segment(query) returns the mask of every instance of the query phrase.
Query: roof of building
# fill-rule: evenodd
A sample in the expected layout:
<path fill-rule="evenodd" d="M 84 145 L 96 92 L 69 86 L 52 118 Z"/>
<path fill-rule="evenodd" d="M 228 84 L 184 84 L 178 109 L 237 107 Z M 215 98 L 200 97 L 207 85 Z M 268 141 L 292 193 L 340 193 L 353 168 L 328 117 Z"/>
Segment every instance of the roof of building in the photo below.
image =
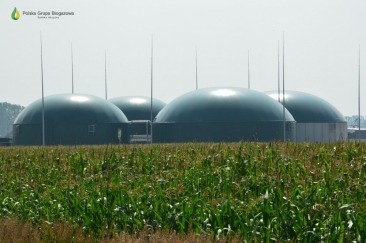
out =
<path fill-rule="evenodd" d="M 81 124 L 120 123 L 128 122 L 127 118 L 120 109 L 111 103 L 101 98 L 95 96 L 83 94 L 59 94 L 45 97 L 44 100 L 45 123 L 74 123 Z M 36 124 L 42 123 L 42 99 L 38 99 L 25 108 L 18 116 L 13 124 Z"/>
<path fill-rule="evenodd" d="M 177 98 L 164 107 L 156 117 L 156 122 L 258 122 L 279 121 L 283 121 L 283 106 L 266 95 L 260 92 L 243 88 L 227 87 L 217 87 L 215 88 L 206 88 L 193 91 L 183 95 Z M 294 121 L 292 115 L 285 109 L 285 116 L 287 121 Z"/>
<path fill-rule="evenodd" d="M 123 96 L 119 97 L 108 100 L 118 107 L 126 116 L 130 120 L 151 120 L 151 98 L 143 96 Z M 153 119 L 158 114 L 161 109 L 165 107 L 166 103 L 158 99 L 153 98 L 153 104 L 152 111 Z"/>
<path fill-rule="evenodd" d="M 285 106 L 292 115 L 295 118 L 296 122 L 305 123 L 331 123 L 346 122 L 344 116 L 332 105 L 323 99 L 314 95 L 302 92 L 296 91 L 285 91 Z M 271 91 L 265 93 L 277 101 L 278 99 L 278 91 Z M 280 95 L 280 96 L 282 100 L 282 95 Z"/>

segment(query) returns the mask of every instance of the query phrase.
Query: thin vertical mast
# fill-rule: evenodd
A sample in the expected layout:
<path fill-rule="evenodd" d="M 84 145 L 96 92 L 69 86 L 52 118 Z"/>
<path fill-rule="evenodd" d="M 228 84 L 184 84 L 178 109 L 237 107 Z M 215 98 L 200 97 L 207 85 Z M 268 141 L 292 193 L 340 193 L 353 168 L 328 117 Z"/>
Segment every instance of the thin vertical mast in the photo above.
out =
<path fill-rule="evenodd" d="M 361 96 L 360 95 L 360 76 L 361 78 L 360 71 L 360 44 L 359 46 L 359 58 L 358 62 L 359 60 L 358 75 L 358 130 L 360 130 L 361 124 L 361 119 L 360 104 L 361 104 L 360 101 Z"/>
<path fill-rule="evenodd" d="M 72 80 L 72 94 L 74 94 L 74 71 L 73 56 L 73 46 L 71 42 L 71 62 L 72 74 L 71 72 Z"/>
<path fill-rule="evenodd" d="M 278 101 L 279 103 L 281 99 L 280 94 L 280 42 L 278 39 Z"/>
<path fill-rule="evenodd" d="M 283 96 L 282 98 L 283 102 L 282 101 L 283 108 L 283 138 L 285 142 L 286 140 L 286 129 L 285 112 L 285 46 L 284 31 L 283 34 Z"/>
<path fill-rule="evenodd" d="M 152 33 L 151 40 L 151 96 L 150 113 L 151 129 L 151 145 L 153 142 L 153 35 Z"/>
<path fill-rule="evenodd" d="M 41 54 L 41 74 L 42 92 L 42 145 L 45 146 L 45 115 L 44 98 L 44 85 L 43 68 L 43 49 L 42 36 L 42 32 L 40 32 L 40 36 Z"/>
<path fill-rule="evenodd" d="M 248 52 L 248 89 L 250 89 L 250 62 L 249 49 Z"/>
<path fill-rule="evenodd" d="M 105 98 L 107 101 L 108 97 L 108 91 L 107 87 L 108 89 L 107 82 L 107 58 L 106 49 L 105 51 Z"/>
<path fill-rule="evenodd" d="M 197 46 L 196 49 L 196 91 L 198 88 L 198 57 Z"/>

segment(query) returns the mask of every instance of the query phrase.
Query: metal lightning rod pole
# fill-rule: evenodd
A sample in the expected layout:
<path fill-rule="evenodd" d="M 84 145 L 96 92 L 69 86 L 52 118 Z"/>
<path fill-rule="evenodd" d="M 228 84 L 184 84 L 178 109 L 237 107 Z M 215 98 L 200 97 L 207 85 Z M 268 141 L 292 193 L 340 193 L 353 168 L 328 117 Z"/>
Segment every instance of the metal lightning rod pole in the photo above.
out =
<path fill-rule="evenodd" d="M 248 52 L 248 89 L 250 89 L 250 62 L 249 49 Z"/>
<path fill-rule="evenodd" d="M 359 46 L 359 58 L 358 62 L 359 60 L 358 75 L 358 129 L 360 132 L 361 122 L 361 116 L 360 107 L 361 103 L 360 100 L 361 99 L 360 92 L 360 81 L 361 77 L 360 72 L 360 44 Z"/>
<path fill-rule="evenodd" d="M 107 101 L 108 97 L 108 91 L 107 87 L 108 89 L 107 82 L 107 58 L 106 49 L 105 51 L 105 98 Z"/>
<path fill-rule="evenodd" d="M 198 55 L 197 46 L 196 49 L 196 90 L 198 90 Z"/>
<path fill-rule="evenodd" d="M 151 145 L 153 142 L 153 33 L 151 36 L 151 99 L 150 110 L 151 132 Z"/>
<path fill-rule="evenodd" d="M 42 36 L 42 32 L 40 32 L 40 38 L 41 56 L 41 74 L 42 92 L 42 145 L 45 146 L 45 115 L 44 98 L 44 85 L 43 68 L 43 49 Z"/>
<path fill-rule="evenodd" d="M 285 46 L 284 31 L 283 33 L 283 99 L 283 104 L 282 102 L 283 108 L 283 135 L 284 143 L 286 140 L 286 130 L 285 113 Z"/>
<path fill-rule="evenodd" d="M 73 56 L 73 46 L 71 42 L 71 60 L 72 74 L 72 94 L 74 94 L 74 71 Z"/>
<path fill-rule="evenodd" d="M 281 98 L 280 97 L 280 42 L 278 39 L 278 102 L 280 103 Z"/>

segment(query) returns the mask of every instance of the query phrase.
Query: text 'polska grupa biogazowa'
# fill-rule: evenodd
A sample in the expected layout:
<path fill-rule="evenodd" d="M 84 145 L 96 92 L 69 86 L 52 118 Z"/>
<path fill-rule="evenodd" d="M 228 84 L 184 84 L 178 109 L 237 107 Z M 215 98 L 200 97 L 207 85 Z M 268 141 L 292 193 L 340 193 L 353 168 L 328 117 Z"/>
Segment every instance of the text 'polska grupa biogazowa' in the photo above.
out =
<path fill-rule="evenodd" d="M 72 16 L 76 14 L 74 12 L 70 12 L 54 11 L 36 11 L 38 12 L 32 11 L 22 11 L 23 15 L 28 16 L 36 16 L 39 18 L 58 18 L 62 16 Z"/>

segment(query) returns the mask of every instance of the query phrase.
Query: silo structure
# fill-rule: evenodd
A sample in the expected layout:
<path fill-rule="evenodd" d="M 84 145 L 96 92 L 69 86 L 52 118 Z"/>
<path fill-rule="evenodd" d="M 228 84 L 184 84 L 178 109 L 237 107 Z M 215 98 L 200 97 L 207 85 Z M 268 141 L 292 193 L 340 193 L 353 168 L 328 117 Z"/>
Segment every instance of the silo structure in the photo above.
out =
<path fill-rule="evenodd" d="M 343 115 L 332 105 L 326 101 L 314 95 L 297 91 L 285 91 L 285 107 L 292 115 L 296 121 L 296 141 L 303 142 L 322 142 L 347 141 L 347 123 Z M 278 92 L 276 91 L 265 92 L 275 100 L 278 100 Z"/>
<path fill-rule="evenodd" d="M 131 143 L 145 143 L 150 142 L 151 136 L 150 137 L 151 129 L 150 123 L 151 117 L 151 110 L 153 120 L 157 114 L 165 107 L 166 103 L 158 99 L 153 98 L 151 107 L 151 98 L 143 96 L 123 96 L 119 97 L 108 100 L 115 105 L 125 114 L 127 118 L 130 122 L 130 139 L 129 139 Z"/>
<path fill-rule="evenodd" d="M 224 142 L 247 141 L 272 141 L 276 140 L 283 141 L 284 137 L 283 127 L 283 106 L 266 95 L 256 91 L 242 88 L 226 87 L 221 88 L 208 88 L 196 90 L 183 95 L 177 98 L 163 108 L 156 117 L 154 124 L 154 142 Z M 285 109 L 286 140 L 293 140 L 295 135 L 295 121 L 289 112 Z"/>
<path fill-rule="evenodd" d="M 109 101 L 118 107 L 126 116 L 129 121 L 138 120 L 150 120 L 151 104 L 151 98 L 143 96 L 124 96 L 120 97 L 109 99 Z M 159 113 L 161 109 L 165 107 L 166 103 L 158 99 L 153 98 L 153 106 L 152 108 L 153 118 Z"/>
<path fill-rule="evenodd" d="M 74 145 L 109 144 L 128 143 L 129 123 L 125 115 L 116 106 L 105 100 L 91 95 L 79 94 L 60 94 L 45 97 L 44 102 L 44 115 L 45 141 L 46 145 Z M 42 145 L 42 109 L 42 100 L 39 99 L 28 106 L 20 113 L 14 122 L 13 127 L 13 141 L 14 145 Z"/>

